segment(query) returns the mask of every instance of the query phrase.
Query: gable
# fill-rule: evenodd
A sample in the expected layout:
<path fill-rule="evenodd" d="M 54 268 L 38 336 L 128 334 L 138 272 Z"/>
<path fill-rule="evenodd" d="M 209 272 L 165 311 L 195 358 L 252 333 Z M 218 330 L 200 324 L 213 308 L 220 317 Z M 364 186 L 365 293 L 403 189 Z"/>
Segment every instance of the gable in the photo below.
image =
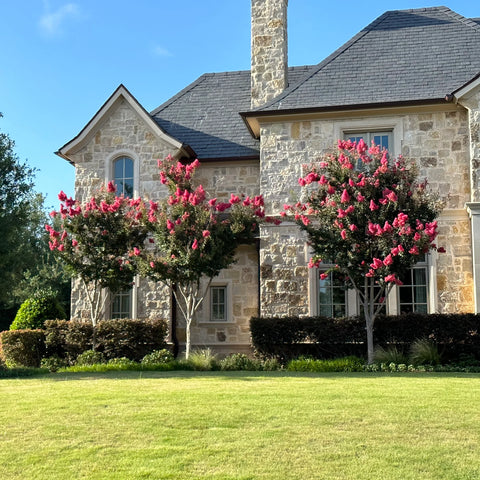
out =
<path fill-rule="evenodd" d="M 91 142 L 101 127 L 111 116 L 123 102 L 126 102 L 151 132 L 155 136 L 171 147 L 171 150 L 177 152 L 177 156 L 193 156 L 194 154 L 189 147 L 173 137 L 164 132 L 158 124 L 152 120 L 150 116 L 140 104 L 122 84 L 117 89 L 82 130 L 77 136 L 63 146 L 55 153 L 65 159 L 74 164 L 73 156 Z"/>

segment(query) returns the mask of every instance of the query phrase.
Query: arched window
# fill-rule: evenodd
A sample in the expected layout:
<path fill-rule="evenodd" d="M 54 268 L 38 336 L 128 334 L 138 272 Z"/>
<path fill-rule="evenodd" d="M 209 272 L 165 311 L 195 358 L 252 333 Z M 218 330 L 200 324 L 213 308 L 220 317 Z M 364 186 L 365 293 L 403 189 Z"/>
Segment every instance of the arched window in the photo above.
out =
<path fill-rule="evenodd" d="M 126 197 L 132 198 L 134 194 L 134 163 L 132 159 L 123 155 L 122 157 L 116 158 L 113 163 L 113 179 L 115 184 L 117 188 L 117 194 L 122 196 L 122 194 Z"/>

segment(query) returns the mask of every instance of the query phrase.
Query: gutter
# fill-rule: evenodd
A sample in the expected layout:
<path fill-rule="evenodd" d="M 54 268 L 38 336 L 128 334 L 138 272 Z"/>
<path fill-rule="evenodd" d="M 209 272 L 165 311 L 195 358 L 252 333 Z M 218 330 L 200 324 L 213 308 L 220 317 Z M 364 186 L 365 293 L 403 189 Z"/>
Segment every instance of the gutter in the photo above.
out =
<path fill-rule="evenodd" d="M 323 115 L 339 113 L 366 111 L 378 109 L 386 109 L 412 107 L 434 105 L 442 105 L 450 101 L 447 94 L 445 97 L 433 99 L 427 99 L 408 101 L 384 102 L 346 105 L 310 107 L 272 110 L 257 110 L 242 112 L 239 113 L 251 135 L 255 138 L 259 138 L 260 134 L 260 123 L 261 119 L 268 120 L 273 122 L 280 121 L 285 118 L 292 120 L 296 117 L 307 116 L 315 117 L 315 115 Z"/>

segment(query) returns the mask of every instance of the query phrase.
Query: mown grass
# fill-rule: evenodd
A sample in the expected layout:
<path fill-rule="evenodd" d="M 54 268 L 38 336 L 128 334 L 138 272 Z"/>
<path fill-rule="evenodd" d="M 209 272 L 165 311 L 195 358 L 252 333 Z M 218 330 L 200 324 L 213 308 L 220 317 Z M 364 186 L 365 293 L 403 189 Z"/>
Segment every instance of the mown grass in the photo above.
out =
<path fill-rule="evenodd" d="M 277 479 L 439 480 L 480 479 L 480 376 L 473 374 L 336 374 L 320 374 L 273 372 L 174 372 L 60 373 L 43 377 L 0 380 L 0 479 L 129 479 Z"/>

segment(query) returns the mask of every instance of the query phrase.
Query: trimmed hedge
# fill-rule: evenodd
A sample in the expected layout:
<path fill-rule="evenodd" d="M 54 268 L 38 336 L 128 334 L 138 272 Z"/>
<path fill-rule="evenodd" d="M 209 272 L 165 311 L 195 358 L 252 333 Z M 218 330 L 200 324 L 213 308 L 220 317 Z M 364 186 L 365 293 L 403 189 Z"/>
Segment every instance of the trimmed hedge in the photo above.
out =
<path fill-rule="evenodd" d="M 45 353 L 45 333 L 41 330 L 13 330 L 0 332 L 0 348 L 7 367 L 40 367 L 41 360 Z"/>
<path fill-rule="evenodd" d="M 253 317 L 250 323 L 252 343 L 257 353 L 265 357 L 274 357 L 284 361 L 303 355 L 309 355 L 316 358 L 330 358 L 354 355 L 364 357 L 366 353 L 366 336 L 364 319 L 357 317 L 335 319 L 324 317 L 307 317 L 263 318 Z M 374 343 L 384 347 L 394 345 L 407 353 L 411 344 L 417 339 L 426 338 L 438 345 L 442 358 L 446 361 L 456 361 L 462 355 L 469 355 L 480 360 L 480 315 L 472 314 L 406 314 L 395 316 L 380 316 L 376 319 L 374 329 Z"/>
<path fill-rule="evenodd" d="M 166 347 L 165 339 L 167 332 L 167 325 L 165 321 L 158 320 L 116 319 L 114 320 L 103 320 L 98 323 L 95 332 L 95 350 L 102 353 L 106 359 L 125 357 L 131 360 L 139 361 L 147 354 Z M 71 364 L 81 353 L 94 348 L 94 329 L 90 322 L 51 320 L 45 322 L 47 357 L 56 356 L 68 360 Z"/>
<path fill-rule="evenodd" d="M 46 357 L 57 356 L 62 359 L 66 360 L 70 363 L 74 361 L 84 351 L 92 349 L 93 345 L 93 327 L 91 323 L 72 320 L 71 321 L 63 320 L 47 320 L 44 325 L 45 329 Z"/>

